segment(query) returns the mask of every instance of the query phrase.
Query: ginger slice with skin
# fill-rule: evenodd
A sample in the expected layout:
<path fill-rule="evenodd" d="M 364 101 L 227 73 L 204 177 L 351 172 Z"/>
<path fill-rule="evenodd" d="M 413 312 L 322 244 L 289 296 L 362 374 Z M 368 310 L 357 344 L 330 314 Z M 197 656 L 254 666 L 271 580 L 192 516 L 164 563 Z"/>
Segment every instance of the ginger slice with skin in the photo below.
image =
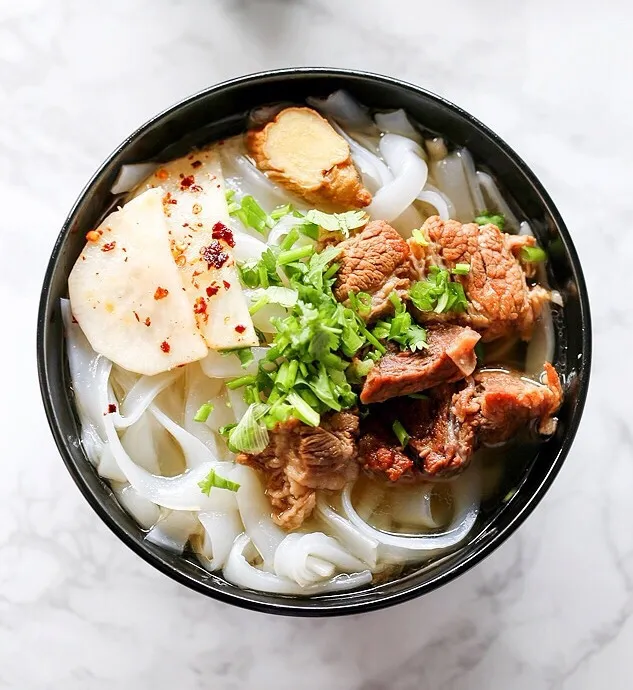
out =
<path fill-rule="evenodd" d="M 321 115 L 308 107 L 290 107 L 283 110 L 270 122 L 262 128 L 248 131 L 246 138 L 247 149 L 261 171 L 265 171 L 270 178 L 312 204 L 329 207 L 336 211 L 368 206 L 372 199 L 370 192 L 364 188 L 359 174 L 352 161 L 348 144 Z"/>

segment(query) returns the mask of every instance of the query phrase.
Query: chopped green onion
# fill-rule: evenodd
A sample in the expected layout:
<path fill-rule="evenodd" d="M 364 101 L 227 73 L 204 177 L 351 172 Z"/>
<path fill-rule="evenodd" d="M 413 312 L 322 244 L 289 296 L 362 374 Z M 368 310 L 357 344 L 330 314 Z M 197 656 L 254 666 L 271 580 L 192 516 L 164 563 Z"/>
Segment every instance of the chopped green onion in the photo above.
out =
<path fill-rule="evenodd" d="M 316 411 L 300 396 L 295 392 L 293 391 L 288 394 L 288 401 L 292 406 L 298 418 L 307 424 L 314 427 L 318 426 L 320 422 L 320 414 Z"/>
<path fill-rule="evenodd" d="M 234 351 L 240 361 L 242 368 L 248 367 L 254 360 L 254 356 L 251 348 L 242 348 Z"/>
<path fill-rule="evenodd" d="M 411 437 L 406 431 L 400 421 L 397 420 L 393 422 L 392 429 L 399 441 L 401 446 L 404 448 L 408 443 Z"/>
<path fill-rule="evenodd" d="M 465 275 L 469 274 L 470 270 L 470 264 L 466 263 L 457 263 L 450 273 L 457 275 Z"/>
<path fill-rule="evenodd" d="M 230 431 L 228 441 L 229 448 L 234 452 L 243 452 L 251 454 L 261 453 L 268 445 L 269 440 L 267 427 L 262 419 L 270 409 L 268 405 L 263 403 L 255 403 L 250 405 L 246 412 L 236 427 Z"/>
<path fill-rule="evenodd" d="M 282 251 L 286 251 L 293 247 L 295 243 L 299 238 L 299 232 L 296 228 L 292 228 L 286 236 L 281 242 L 279 246 Z"/>
<path fill-rule="evenodd" d="M 366 315 L 371 312 L 372 298 L 370 294 L 361 291 L 357 292 L 349 291 L 348 297 L 351 306 L 354 311 L 360 315 Z"/>
<path fill-rule="evenodd" d="M 547 255 L 543 249 L 537 246 L 525 246 L 521 248 L 520 255 L 522 260 L 526 262 L 535 263 L 543 262 L 547 259 Z"/>
<path fill-rule="evenodd" d="M 386 350 L 385 346 L 381 344 L 375 336 L 364 327 L 364 325 L 360 325 L 360 329 L 363 334 L 369 343 L 373 345 L 381 354 L 385 354 Z"/>
<path fill-rule="evenodd" d="M 219 427 L 218 431 L 220 435 L 224 437 L 228 437 L 228 436 L 233 429 L 237 426 L 237 423 L 229 423 L 231 424 L 224 425 L 220 427 Z M 229 406 L 230 408 L 230 405 L 226 405 Z"/>
<path fill-rule="evenodd" d="M 207 477 L 198 483 L 202 493 L 209 496 L 210 492 L 213 487 L 228 490 L 236 493 L 240 489 L 240 484 L 217 475 L 215 469 L 212 469 L 207 476 Z"/>
<path fill-rule="evenodd" d="M 249 313 L 251 316 L 257 313 L 258 311 L 269 303 L 269 298 L 265 295 L 263 295 L 253 303 L 251 305 L 249 308 Z"/>
<path fill-rule="evenodd" d="M 226 385 L 228 389 L 232 390 L 237 389 L 243 386 L 252 384 L 256 382 L 256 377 L 251 375 L 245 375 L 247 376 L 240 377 L 227 382 Z"/>
<path fill-rule="evenodd" d="M 285 216 L 293 212 L 293 208 L 291 204 L 287 204 L 285 205 L 276 207 L 270 214 L 271 218 L 276 221 Z"/>
<path fill-rule="evenodd" d="M 340 264 L 336 263 L 334 263 L 330 265 L 330 266 L 327 270 L 323 275 L 324 280 L 328 280 L 334 276 L 340 268 Z"/>
<path fill-rule="evenodd" d="M 282 265 L 287 264 L 303 258 L 310 257 L 314 252 L 314 247 L 307 245 L 309 246 L 300 247 L 286 251 L 282 251 L 277 258 L 277 264 Z"/>
<path fill-rule="evenodd" d="M 193 418 L 194 421 L 203 423 L 206 422 L 209 416 L 213 411 L 214 405 L 208 402 L 200 406 Z"/>
<path fill-rule="evenodd" d="M 496 226 L 501 230 L 503 230 L 505 223 L 505 218 L 503 214 L 497 214 L 491 213 L 487 211 L 482 211 L 476 218 L 475 216 L 474 222 L 480 225 L 492 224 Z"/>
<path fill-rule="evenodd" d="M 263 234 L 271 227 L 273 226 L 274 222 L 252 196 L 247 195 L 242 198 L 241 203 L 238 208 L 233 210 L 230 214 L 239 218 L 239 219 L 245 227 L 250 227 Z"/>

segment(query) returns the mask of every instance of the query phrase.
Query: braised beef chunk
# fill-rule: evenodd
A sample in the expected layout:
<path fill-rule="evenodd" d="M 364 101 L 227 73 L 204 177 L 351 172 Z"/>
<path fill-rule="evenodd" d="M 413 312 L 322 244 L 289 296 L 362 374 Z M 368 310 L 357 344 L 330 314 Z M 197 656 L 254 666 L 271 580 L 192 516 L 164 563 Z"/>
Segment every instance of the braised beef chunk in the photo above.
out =
<path fill-rule="evenodd" d="M 323 416 L 320 427 L 311 427 L 294 419 L 277 427 L 270 435 L 269 445 L 262 453 L 255 455 L 240 454 L 237 459 L 241 464 L 250 465 L 262 473 L 266 482 L 266 491 L 273 507 L 273 519 L 281 526 L 287 529 L 297 529 L 313 511 L 315 504 L 315 489 L 340 490 L 349 482 L 356 478 L 358 471 L 356 441 L 359 427 L 357 415 L 348 411 Z"/>
<path fill-rule="evenodd" d="M 482 332 L 484 341 L 490 341 L 506 335 L 517 333 L 524 339 L 529 339 L 534 323 L 541 311 L 543 303 L 548 299 L 548 292 L 540 287 L 528 287 L 524 270 L 515 254 L 525 245 L 534 243 L 533 238 L 520 238 L 503 233 L 493 224 L 480 226 L 475 223 L 463 224 L 454 220 L 445 221 L 433 215 L 425 223 L 422 230 L 429 238 L 431 242 L 428 252 L 431 261 L 453 269 L 457 263 L 470 264 L 469 274 L 456 277 L 462 284 L 468 300 L 471 305 L 467 319 L 475 329 Z"/>
<path fill-rule="evenodd" d="M 452 400 L 457 386 L 448 384 L 430 390 L 426 399 L 398 399 L 375 407 L 364 422 L 359 447 L 359 461 L 366 469 L 376 473 L 384 473 L 392 482 L 402 478 L 446 477 L 456 474 L 465 468 L 469 462 L 474 446 L 474 436 L 472 426 L 468 424 L 460 424 L 455 418 L 451 410 Z M 411 437 L 405 448 L 400 447 L 391 425 L 397 418 Z"/>
<path fill-rule="evenodd" d="M 476 367 L 476 357 L 474 349 L 481 336 L 469 327 L 440 324 L 427 327 L 427 349 L 420 351 L 389 352 L 380 359 L 369 373 L 365 381 L 360 397 L 364 404 L 374 403 L 424 390 L 440 384 L 456 381 L 470 375 Z"/>
<path fill-rule="evenodd" d="M 409 245 L 386 221 L 377 220 L 369 223 L 361 233 L 341 243 L 343 252 L 339 260 L 340 265 L 334 290 L 335 298 L 342 303 L 348 299 L 350 292 L 365 292 L 372 296 L 370 312 L 365 317 L 370 321 L 380 316 L 393 312 L 393 306 L 389 299 L 390 292 L 395 291 L 401 298 L 405 296 L 415 275 Z"/>
<path fill-rule="evenodd" d="M 556 371 L 550 364 L 545 364 L 546 384 L 540 384 L 524 377 L 520 373 L 497 370 L 477 371 L 465 381 L 435 387 L 427 391 L 427 399 L 397 399 L 373 407 L 368 417 L 363 421 L 359 446 L 359 461 L 366 470 L 384 475 L 393 482 L 401 478 L 447 477 L 458 473 L 467 467 L 473 452 L 481 443 L 494 444 L 507 441 L 531 421 L 536 421 L 538 433 L 551 435 L 555 428 L 555 415 L 562 401 L 562 389 Z M 398 419 L 411 438 L 403 449 L 392 430 L 392 423 Z"/>
<path fill-rule="evenodd" d="M 481 442 L 492 444 L 506 441 L 530 421 L 536 421 L 538 433 L 549 435 L 555 431 L 556 421 L 554 417 L 562 402 L 563 394 L 559 378 L 553 366 L 546 362 L 545 367 L 546 382 L 544 386 L 524 377 L 520 373 L 497 370 L 484 370 L 476 372 L 469 384 L 453 399 L 453 409 L 460 422 L 473 426 Z"/>

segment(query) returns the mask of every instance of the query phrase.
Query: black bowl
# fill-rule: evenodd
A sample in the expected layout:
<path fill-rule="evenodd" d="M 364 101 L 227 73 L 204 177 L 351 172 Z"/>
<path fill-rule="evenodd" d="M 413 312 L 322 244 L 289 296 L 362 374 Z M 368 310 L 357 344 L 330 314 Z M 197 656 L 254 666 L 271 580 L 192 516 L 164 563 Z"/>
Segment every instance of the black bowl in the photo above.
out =
<path fill-rule="evenodd" d="M 44 280 L 38 319 L 37 354 L 41 391 L 51 429 L 66 466 L 87 500 L 112 531 L 142 558 L 177 581 L 208 596 L 243 607 L 278 614 L 320 616 L 347 614 L 377 609 L 419 596 L 463 573 L 499 546 L 525 519 L 543 497 L 568 454 L 580 420 L 588 388 L 591 352 L 590 314 L 586 288 L 579 261 L 565 224 L 540 182 L 516 153 L 488 128 L 460 108 L 416 86 L 382 76 L 352 71 L 308 68 L 276 71 L 239 78 L 210 88 L 187 99 L 156 116 L 126 139 L 96 172 L 77 200 L 57 239 Z M 85 241 L 84 237 L 115 204 L 110 189 L 121 165 L 159 157 L 174 157 L 194 146 L 237 133 L 244 129 L 246 112 L 257 106 L 276 101 L 302 102 L 308 96 L 324 96 L 341 87 L 368 106 L 380 109 L 404 108 L 419 124 L 469 148 L 477 162 L 492 172 L 526 218 L 530 218 L 540 243 L 548 249 L 550 280 L 562 292 L 566 306 L 559 313 L 555 363 L 567 389 L 556 435 L 541 447 L 513 498 L 501 507 L 456 552 L 433 566 L 419 569 L 393 581 L 354 592 L 310 598 L 286 597 L 243 590 L 203 570 L 195 561 L 175 556 L 143 540 L 144 533 L 119 505 L 107 483 L 100 479 L 86 458 L 78 440 L 77 420 L 68 378 L 59 301 L 67 292 L 67 277 Z"/>

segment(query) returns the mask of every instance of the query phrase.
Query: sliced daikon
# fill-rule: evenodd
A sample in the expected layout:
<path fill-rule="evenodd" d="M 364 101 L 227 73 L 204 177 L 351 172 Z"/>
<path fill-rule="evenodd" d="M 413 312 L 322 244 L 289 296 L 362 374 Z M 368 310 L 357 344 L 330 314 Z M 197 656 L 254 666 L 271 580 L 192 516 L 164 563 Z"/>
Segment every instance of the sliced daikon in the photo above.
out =
<path fill-rule="evenodd" d="M 180 273 L 170 250 L 168 228 L 163 209 L 164 189 L 153 189 L 144 193 L 107 217 L 98 229 L 88 233 L 89 240 L 70 274 L 68 284 L 72 312 L 94 350 L 127 370 L 147 375 L 153 375 L 205 357 L 208 350 L 197 328 L 191 303 L 183 287 Z"/>
<path fill-rule="evenodd" d="M 164 164 L 144 181 L 134 193 L 138 194 L 149 188 L 160 186 L 164 189 L 163 208 L 168 222 L 173 257 L 181 272 L 181 278 L 192 304 L 198 326 L 209 348 L 219 350 L 258 345 L 258 341 L 248 309 L 248 305 L 240 285 L 232 247 L 233 241 L 225 192 L 224 180 L 218 154 L 214 149 L 207 149 Z"/>

